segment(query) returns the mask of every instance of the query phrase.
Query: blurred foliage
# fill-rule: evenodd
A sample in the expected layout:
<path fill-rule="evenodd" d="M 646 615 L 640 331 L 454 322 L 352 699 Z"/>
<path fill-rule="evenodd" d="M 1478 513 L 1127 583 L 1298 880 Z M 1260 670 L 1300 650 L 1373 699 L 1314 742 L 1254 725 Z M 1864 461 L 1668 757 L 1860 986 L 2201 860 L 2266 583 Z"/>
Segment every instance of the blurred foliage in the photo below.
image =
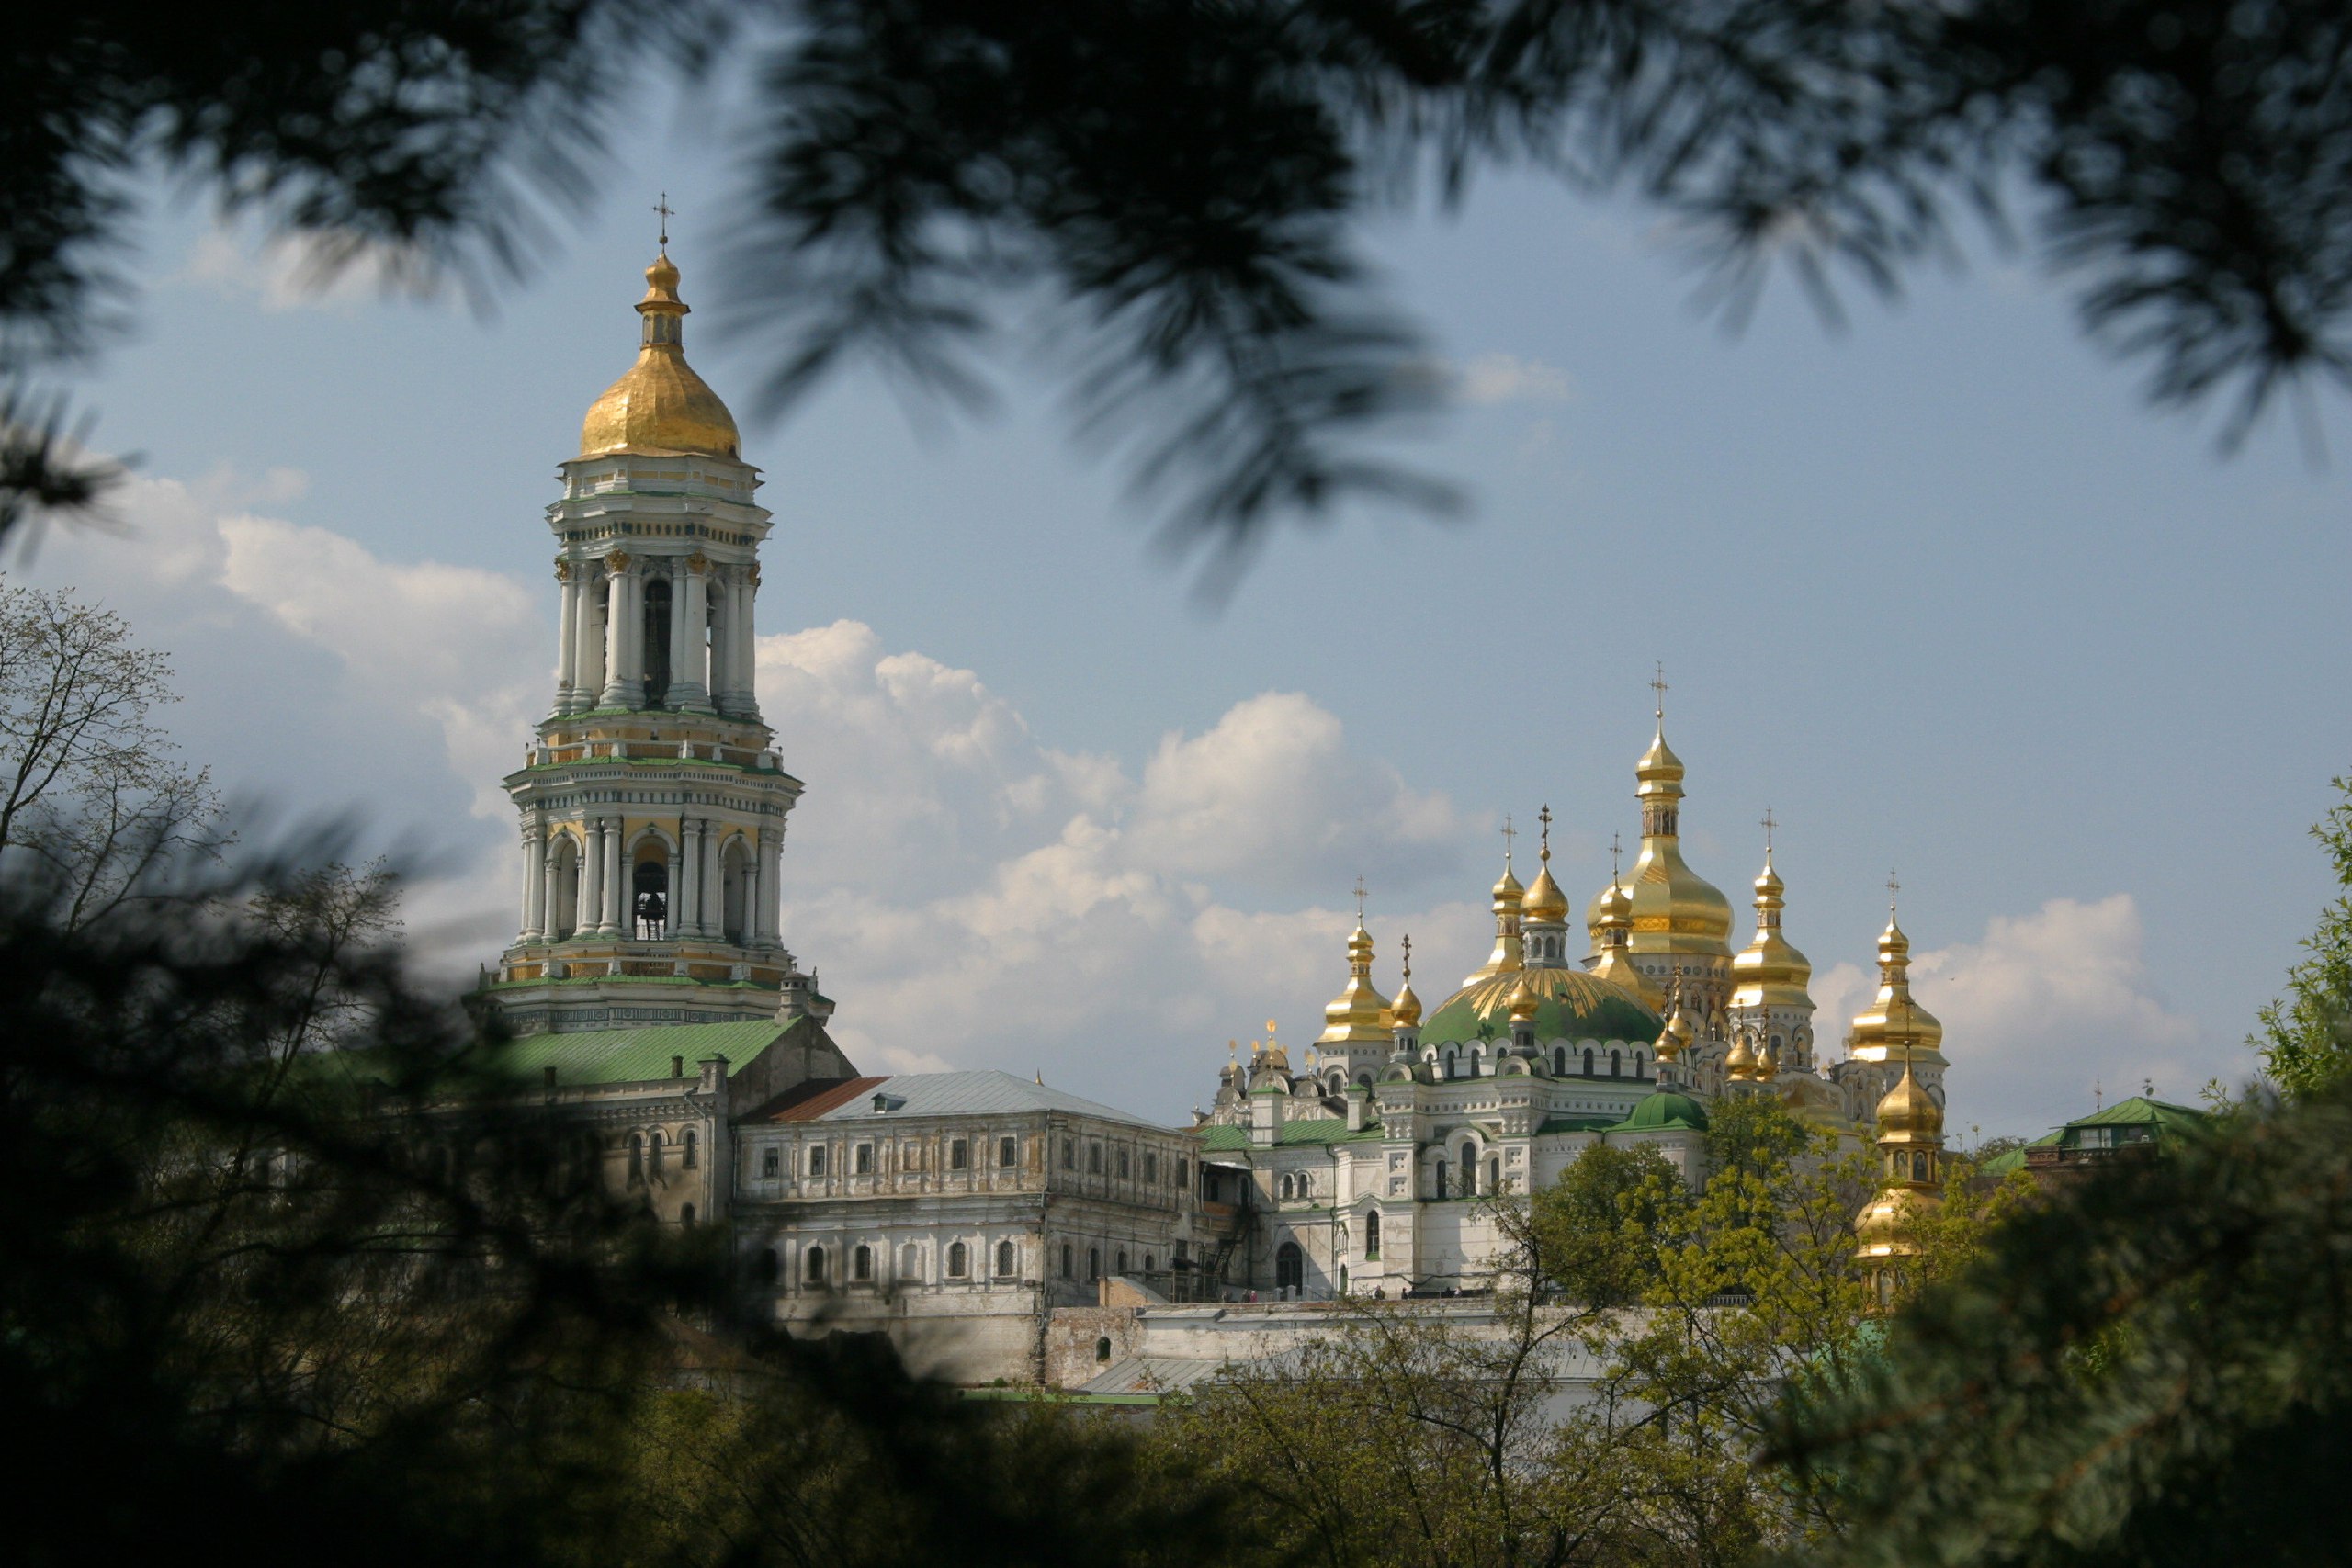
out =
<path fill-rule="evenodd" d="M 242 1 L 179 16 L 104 1 L 28 14 L 3 45 L 13 91 L 0 113 L 0 525 L 32 510 L 87 508 L 110 477 L 64 436 L 62 404 L 33 396 L 28 377 L 84 353 L 122 318 L 132 190 L 159 173 L 303 245 L 315 276 L 368 254 L 402 285 L 452 276 L 479 290 L 522 271 L 547 247 L 550 221 L 588 200 L 606 136 L 649 91 L 699 85 L 721 54 L 749 72 L 744 216 L 730 231 L 737 326 L 769 346 L 779 402 L 860 353 L 954 394 L 984 395 L 983 356 L 1006 339 L 1058 368 L 1078 431 L 1112 447 L 1165 517 L 1171 548 L 1210 551 L 1209 585 L 1228 581 L 1278 517 L 1317 518 L 1366 496 L 1442 509 L 1453 493 L 1394 459 L 1395 423 L 1435 409 L 1449 387 L 1363 265 L 1360 237 L 1384 209 L 1460 197 L 1481 173 L 1532 169 L 1586 194 L 1624 189 L 1662 214 L 1712 270 L 1708 296 L 1737 318 L 1772 267 L 1786 267 L 1834 318 L 1842 281 L 1891 293 L 1920 262 L 1952 259 L 1972 217 L 2075 282 L 2086 326 L 2114 351 L 2149 360 L 2157 398 L 2188 403 L 2235 389 L 2234 432 L 2299 378 L 2345 381 L 2352 226 L 2352 17 L 2330 0 L 1850 5 L 1781 0 L 1106 0 L 1046 8 L 971 0 L 703 0 L 650 8 L 599 0 L 364 0 L 326 7 Z"/>

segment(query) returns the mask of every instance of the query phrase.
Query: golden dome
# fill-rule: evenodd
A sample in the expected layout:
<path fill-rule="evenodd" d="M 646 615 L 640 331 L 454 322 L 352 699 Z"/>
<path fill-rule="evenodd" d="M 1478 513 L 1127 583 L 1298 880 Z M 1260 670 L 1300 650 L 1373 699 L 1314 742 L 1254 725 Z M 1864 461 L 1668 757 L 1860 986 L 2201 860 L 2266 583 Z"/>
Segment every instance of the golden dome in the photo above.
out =
<path fill-rule="evenodd" d="M 615 452 L 695 453 L 741 460 L 737 425 L 723 401 L 684 360 L 681 318 L 690 310 L 675 291 L 681 275 L 664 253 L 646 270 L 648 291 L 636 308 L 643 320 L 641 345 L 636 363 L 592 405 L 582 423 L 581 457 L 591 457 Z"/>
<path fill-rule="evenodd" d="M 1861 1060 L 1888 1061 L 1914 1053 L 1929 1055 L 1940 1061 L 1941 1023 L 1913 998 L 1907 975 L 1909 942 L 1892 917 L 1877 945 L 1882 982 L 1871 1007 L 1853 1018 L 1849 1043 L 1851 1054 Z"/>
<path fill-rule="evenodd" d="M 1750 943 L 1732 959 L 1732 978 L 1735 988 L 1730 1004 L 1734 1010 L 1781 1007 L 1810 1010 L 1812 1003 L 1806 988 L 1811 974 L 1809 959 L 1787 942 L 1781 929 L 1784 886 L 1768 855 L 1766 866 L 1754 884 L 1758 924 Z"/>
<path fill-rule="evenodd" d="M 1422 1004 L 1410 985 L 1411 968 L 1410 963 L 1411 942 L 1408 933 L 1402 940 L 1402 976 L 1400 989 L 1389 1008 L 1393 1029 L 1418 1028 L 1423 1015 Z"/>
<path fill-rule="evenodd" d="M 1916 1257 L 1920 1249 L 1916 1237 L 1918 1222 L 1931 1214 L 1939 1205 L 1939 1195 L 1931 1190 L 1910 1187 L 1894 1187 L 1880 1192 L 1858 1213 L 1855 1225 L 1858 1260 Z"/>
<path fill-rule="evenodd" d="M 1540 999 L 1536 992 L 1529 987 L 1526 971 L 1521 971 L 1509 997 L 1508 1010 L 1510 1021 L 1515 1024 L 1532 1021 L 1537 1014 Z"/>
<path fill-rule="evenodd" d="M 1658 735 L 1637 765 L 1637 795 L 1643 809 L 1643 843 L 1635 864 L 1623 881 L 1632 901 L 1631 950 L 1642 953 L 1690 953 L 1728 955 L 1727 939 L 1731 925 L 1731 909 L 1725 896 L 1686 865 L 1679 845 L 1679 803 L 1682 796 L 1683 765 L 1663 740 L 1662 723 Z M 1603 889 L 1588 907 L 1587 924 L 1599 953 Z"/>
<path fill-rule="evenodd" d="M 1684 1018 L 1678 991 L 1656 1043 L 1655 1054 L 1660 1061 L 1672 1062 L 1689 1049 L 1692 1040 L 1692 1030 Z"/>
<path fill-rule="evenodd" d="M 1880 1142 L 1939 1143 L 1943 1126 L 1943 1111 L 1914 1075 L 1910 1062 L 1905 1061 L 1902 1077 L 1880 1101 L 1875 1111 Z"/>
<path fill-rule="evenodd" d="M 1563 891 L 1552 875 L 1546 863 L 1540 871 L 1536 881 L 1528 888 L 1521 906 L 1521 923 L 1565 923 L 1568 910 L 1568 903 Z"/>
<path fill-rule="evenodd" d="M 1503 874 L 1493 886 L 1491 908 L 1496 919 L 1497 943 L 1485 964 L 1464 978 L 1464 988 L 1498 975 L 1515 972 L 1522 966 L 1524 948 L 1520 930 L 1521 901 L 1525 891 L 1513 874 L 1508 852 Z"/>
<path fill-rule="evenodd" d="M 1389 1002 L 1372 986 L 1370 976 L 1374 946 L 1361 921 L 1348 942 L 1350 977 L 1339 997 L 1325 1007 L 1326 1027 L 1317 1043 L 1388 1043 L 1392 1030 Z"/>
<path fill-rule="evenodd" d="M 1735 1032 L 1732 1043 L 1725 1058 L 1726 1076 L 1734 1082 L 1750 1082 L 1758 1076 L 1760 1063 L 1751 1045 L 1747 1031 L 1743 1030 Z"/>

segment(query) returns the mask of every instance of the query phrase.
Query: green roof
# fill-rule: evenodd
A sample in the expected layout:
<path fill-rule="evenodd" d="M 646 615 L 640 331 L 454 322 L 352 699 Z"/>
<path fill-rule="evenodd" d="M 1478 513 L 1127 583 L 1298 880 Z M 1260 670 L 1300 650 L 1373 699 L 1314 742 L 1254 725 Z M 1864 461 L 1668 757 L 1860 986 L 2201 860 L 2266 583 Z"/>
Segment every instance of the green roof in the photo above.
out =
<path fill-rule="evenodd" d="M 736 1022 L 667 1025 L 633 1029 L 533 1033 L 481 1050 L 477 1064 L 484 1070 L 518 1077 L 539 1078 L 549 1066 L 556 1069 L 558 1084 L 611 1083 L 650 1080 L 671 1077 L 673 1058 L 683 1057 L 686 1074 L 692 1077 L 700 1059 L 723 1055 L 734 1070 L 742 1067 L 786 1030 L 776 1019 L 767 1018 Z"/>
<path fill-rule="evenodd" d="M 2135 1096 L 2066 1123 L 2061 1136 L 2063 1141 L 2070 1144 L 2075 1140 L 2064 1139 L 2063 1133 L 2089 1126 L 2152 1125 L 2160 1135 L 2192 1131 L 2209 1124 L 2211 1114 L 2200 1110 Z"/>
<path fill-rule="evenodd" d="M 1644 1046 L 1657 1038 L 1662 1026 L 1658 1015 L 1625 988 L 1576 968 L 1535 968 L 1493 976 L 1464 987 L 1430 1014 L 1420 1032 L 1424 1044 L 1464 1043 L 1480 1039 L 1480 1024 L 1490 1025 L 1492 1040 L 1507 1043 L 1510 1038 L 1510 997 L 1522 977 L 1539 995 L 1534 1024 L 1539 1041 L 1623 1041 Z"/>
<path fill-rule="evenodd" d="M 1378 1140 L 1384 1134 L 1378 1123 L 1368 1123 L 1361 1130 L 1350 1131 L 1343 1118 L 1315 1118 L 1283 1122 L 1276 1131 L 1278 1146 L 1328 1145 L 1340 1142 Z M 1244 1151 L 1251 1146 L 1250 1127 L 1246 1124 L 1218 1123 L 1203 1129 L 1201 1147 L 1204 1153 Z"/>
<path fill-rule="evenodd" d="M 1537 1129 L 1538 1135 L 1563 1133 L 1577 1133 L 1607 1130 L 1621 1124 L 1607 1116 L 1574 1116 L 1548 1118 Z"/>
<path fill-rule="evenodd" d="M 1613 1124 L 1611 1131 L 1638 1131 L 1679 1129 L 1704 1132 L 1709 1124 L 1703 1106 L 1690 1096 L 1669 1089 L 1660 1089 L 1645 1097 L 1623 1122 Z"/>

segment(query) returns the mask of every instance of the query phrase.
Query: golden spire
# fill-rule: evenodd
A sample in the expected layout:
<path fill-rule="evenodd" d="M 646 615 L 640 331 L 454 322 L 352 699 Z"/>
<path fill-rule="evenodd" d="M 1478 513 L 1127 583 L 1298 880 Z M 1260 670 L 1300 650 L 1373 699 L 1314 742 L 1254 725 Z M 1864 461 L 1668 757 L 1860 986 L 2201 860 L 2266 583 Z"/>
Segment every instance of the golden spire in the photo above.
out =
<path fill-rule="evenodd" d="M 738 459 L 740 441 L 736 424 L 725 404 L 684 358 L 683 318 L 690 310 L 676 292 L 681 274 L 666 254 L 666 198 L 658 209 L 664 215 L 662 250 L 645 272 L 648 290 L 636 308 L 642 319 L 640 352 L 635 364 L 594 403 L 582 422 L 581 457 L 589 457 L 624 451 L 659 454 L 696 453 Z"/>
<path fill-rule="evenodd" d="M 1547 803 L 1538 814 L 1542 826 L 1539 875 L 1524 893 L 1521 908 L 1521 924 L 1541 923 L 1550 924 L 1565 922 L 1568 912 L 1568 904 L 1565 895 L 1549 870 L 1550 853 L 1548 838 L 1552 817 Z"/>
<path fill-rule="evenodd" d="M 1389 1007 L 1394 1029 L 1418 1028 L 1423 1014 L 1422 1004 L 1411 987 L 1410 940 L 1408 933 L 1402 937 L 1402 982 L 1399 991 Z"/>
<path fill-rule="evenodd" d="M 1854 1058 L 1889 1063 L 1900 1051 L 1907 1062 L 1913 1053 L 1926 1054 L 1939 1066 L 1944 1062 L 1939 1051 L 1942 1024 L 1912 997 L 1908 975 L 1909 943 L 1897 920 L 1894 896 L 1899 893 L 1900 882 L 1891 872 L 1888 886 L 1890 892 L 1890 919 L 1877 944 L 1882 981 L 1872 1006 L 1853 1019 L 1849 1043 Z"/>
<path fill-rule="evenodd" d="M 1370 979 L 1374 946 L 1362 920 L 1363 883 L 1359 880 L 1356 890 L 1359 902 L 1359 921 L 1348 942 L 1350 977 L 1340 995 L 1325 1008 L 1326 1027 L 1317 1043 L 1388 1043 L 1391 1032 L 1389 1003 L 1374 987 Z"/>
<path fill-rule="evenodd" d="M 1501 830 L 1507 845 L 1504 872 L 1492 889 L 1492 907 L 1497 927 L 1496 946 L 1486 964 L 1463 980 L 1464 988 L 1490 976 L 1520 970 L 1523 964 L 1523 946 L 1521 931 L 1521 910 L 1524 891 L 1512 871 L 1510 843 L 1516 833 L 1508 816 Z"/>
<path fill-rule="evenodd" d="M 1637 763 L 1637 799 L 1641 807 L 1643 843 L 1626 885 L 1634 905 L 1630 947 L 1634 953 L 1726 955 L 1731 910 L 1724 895 L 1686 865 L 1679 847 L 1679 811 L 1685 767 L 1664 740 L 1662 710 L 1665 684 L 1661 669 L 1651 684 L 1657 694 L 1655 739 Z M 1587 922 L 1596 956 L 1600 951 L 1600 894 L 1588 908 Z"/>

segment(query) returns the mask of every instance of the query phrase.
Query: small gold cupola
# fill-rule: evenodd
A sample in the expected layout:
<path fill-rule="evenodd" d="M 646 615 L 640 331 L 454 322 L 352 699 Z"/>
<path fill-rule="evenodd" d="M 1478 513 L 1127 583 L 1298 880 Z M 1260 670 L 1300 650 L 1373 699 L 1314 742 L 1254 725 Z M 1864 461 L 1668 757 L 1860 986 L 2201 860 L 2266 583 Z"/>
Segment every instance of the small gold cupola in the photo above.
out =
<path fill-rule="evenodd" d="M 1941 1161 L 1944 1113 L 1927 1086 L 1920 1083 L 1906 1052 L 1901 1077 L 1877 1105 L 1877 1144 L 1882 1158 L 1881 1190 L 1855 1217 L 1856 1259 L 1871 1280 L 1881 1305 L 1891 1305 L 1913 1281 L 1910 1277 L 1921 1250 L 1921 1231 L 1941 1207 L 1943 1173 Z"/>
<path fill-rule="evenodd" d="M 1853 1019 L 1849 1038 L 1850 1055 L 1864 1061 L 1893 1062 L 1899 1055 L 1907 1064 L 1916 1057 L 1935 1069 L 1945 1065 L 1939 1048 L 1943 1032 L 1941 1023 L 1912 997 L 1909 975 L 1909 940 L 1899 927 L 1893 894 L 1899 890 L 1899 883 L 1890 874 L 1890 919 L 1877 943 L 1881 982 L 1872 1006 Z"/>
<path fill-rule="evenodd" d="M 1340 994 L 1325 1008 L 1326 1028 L 1316 1043 L 1320 1045 L 1372 1044 L 1384 1046 L 1390 1043 L 1392 1025 L 1389 1003 L 1374 987 L 1371 978 L 1374 945 L 1364 926 L 1360 904 L 1358 923 L 1348 942 L 1350 976 Z"/>
<path fill-rule="evenodd" d="M 1399 990 L 1389 1008 L 1393 1029 L 1411 1029 L 1419 1027 L 1423 1016 L 1423 1006 L 1411 986 L 1410 939 L 1408 933 L 1402 940 L 1402 980 Z"/>
<path fill-rule="evenodd" d="M 1730 1006 L 1735 1012 L 1785 1008 L 1811 1010 L 1813 1004 L 1806 988 L 1811 976 L 1810 961 L 1786 940 L 1782 929 L 1785 885 L 1775 869 L 1768 838 L 1765 865 L 1753 884 L 1757 925 L 1749 944 L 1732 960 L 1732 978 L 1735 988 Z"/>
<path fill-rule="evenodd" d="M 1491 976 L 1516 971 L 1522 967 L 1521 906 L 1525 890 L 1512 871 L 1510 843 L 1515 833 L 1507 817 L 1502 831 L 1507 844 L 1504 872 L 1491 890 L 1491 907 L 1496 923 L 1496 944 L 1487 963 L 1464 979 L 1465 988 Z"/>
<path fill-rule="evenodd" d="M 1655 739 L 1637 764 L 1637 796 L 1642 815 L 1642 847 L 1625 885 L 1634 905 L 1630 948 L 1634 953 L 1726 956 L 1732 912 L 1724 896 L 1689 867 L 1679 849 L 1679 815 L 1685 769 L 1663 737 L 1662 700 L 1665 684 L 1662 674 L 1651 683 L 1659 695 Z M 1600 952 L 1600 894 L 1588 907 L 1587 922 L 1596 957 Z"/>
<path fill-rule="evenodd" d="M 666 254 L 666 235 L 663 249 L 645 273 L 648 290 L 636 308 L 642 319 L 640 352 L 635 364 L 592 405 L 582 423 L 580 457 L 593 457 L 618 452 L 707 455 L 741 461 L 738 428 L 727 406 L 685 360 L 683 351 L 683 318 L 690 310 L 677 293 L 680 271 Z"/>

